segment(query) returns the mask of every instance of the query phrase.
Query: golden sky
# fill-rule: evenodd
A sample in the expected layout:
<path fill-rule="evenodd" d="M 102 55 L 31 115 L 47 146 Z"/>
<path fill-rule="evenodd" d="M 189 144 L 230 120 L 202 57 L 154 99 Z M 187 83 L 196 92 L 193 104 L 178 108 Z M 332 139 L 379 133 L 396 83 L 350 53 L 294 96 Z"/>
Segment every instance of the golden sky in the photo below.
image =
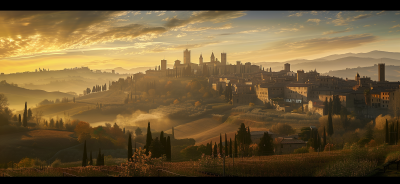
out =
<path fill-rule="evenodd" d="M 209 61 L 212 51 L 219 60 L 222 52 L 227 52 L 227 62 L 233 64 L 237 61 L 257 63 L 258 62 L 282 62 L 295 59 L 314 59 L 333 54 L 369 52 L 373 50 L 379 50 L 393 52 L 399 52 L 400 34 L 400 11 L 53 11 L 0 11 L 0 72 L 7 74 L 16 72 L 33 71 L 39 68 L 54 70 L 86 66 L 92 69 L 112 69 L 118 67 L 129 69 L 139 67 L 153 67 L 160 65 L 160 60 L 165 58 L 170 66 L 176 59 L 183 60 L 183 50 L 187 48 L 191 51 L 191 62 L 198 63 L 198 59 L 201 53 L 205 62 Z"/>

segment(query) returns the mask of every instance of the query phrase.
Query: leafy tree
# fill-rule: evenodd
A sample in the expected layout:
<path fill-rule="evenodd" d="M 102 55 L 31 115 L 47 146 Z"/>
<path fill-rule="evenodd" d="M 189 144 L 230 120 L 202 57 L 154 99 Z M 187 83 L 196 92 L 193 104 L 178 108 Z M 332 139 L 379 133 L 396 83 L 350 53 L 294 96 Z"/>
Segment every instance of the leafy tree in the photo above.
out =
<path fill-rule="evenodd" d="M 64 123 L 62 119 L 63 118 L 60 118 L 59 125 L 59 129 L 64 129 Z"/>
<path fill-rule="evenodd" d="M 50 124 L 48 125 L 52 128 L 55 127 L 55 123 L 53 118 L 50 119 Z"/>
<path fill-rule="evenodd" d="M 32 112 L 30 108 L 29 107 L 28 112 L 27 119 L 28 121 L 32 119 Z"/>
<path fill-rule="evenodd" d="M 273 141 L 271 137 L 269 136 L 268 132 L 264 132 L 264 134 L 262 138 L 260 138 L 260 141 L 258 145 L 259 149 L 259 155 L 272 155 L 273 153 Z"/>
<path fill-rule="evenodd" d="M 311 128 L 309 127 L 304 127 L 302 128 L 301 129 L 301 130 L 299 134 L 299 138 L 304 141 L 307 141 L 311 138 L 313 138 L 309 135 L 311 135 Z"/>
<path fill-rule="evenodd" d="M 138 127 L 135 131 L 136 136 L 138 136 L 142 135 L 142 130 Z"/>
<path fill-rule="evenodd" d="M 18 119 L 16 115 L 13 116 L 13 121 L 18 121 Z"/>
<path fill-rule="evenodd" d="M 289 125 L 285 123 L 279 123 L 277 124 L 272 126 L 271 129 L 272 132 L 284 135 L 288 135 L 296 133 L 295 132 L 295 130 Z"/>

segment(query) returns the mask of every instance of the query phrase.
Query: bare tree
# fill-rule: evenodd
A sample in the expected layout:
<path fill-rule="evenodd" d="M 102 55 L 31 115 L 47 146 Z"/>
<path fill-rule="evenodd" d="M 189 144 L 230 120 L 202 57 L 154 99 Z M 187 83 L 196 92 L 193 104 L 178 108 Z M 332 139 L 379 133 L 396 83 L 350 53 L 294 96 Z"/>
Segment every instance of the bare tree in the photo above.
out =
<path fill-rule="evenodd" d="M 40 110 L 36 110 L 34 113 L 34 117 L 36 120 L 37 125 L 39 128 L 40 120 L 41 120 L 43 115 L 43 111 L 42 110 L 38 111 Z"/>

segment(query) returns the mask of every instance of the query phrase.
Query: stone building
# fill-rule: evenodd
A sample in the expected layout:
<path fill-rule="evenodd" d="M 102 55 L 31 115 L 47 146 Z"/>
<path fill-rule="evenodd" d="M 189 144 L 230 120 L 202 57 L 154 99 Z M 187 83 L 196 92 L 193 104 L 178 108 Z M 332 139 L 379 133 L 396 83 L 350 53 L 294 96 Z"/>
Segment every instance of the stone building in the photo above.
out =
<path fill-rule="evenodd" d="M 276 155 L 289 154 L 293 153 L 295 149 L 302 148 L 300 147 L 306 146 L 306 142 L 300 139 L 286 138 L 279 137 L 281 138 L 275 138 L 275 153 Z"/>

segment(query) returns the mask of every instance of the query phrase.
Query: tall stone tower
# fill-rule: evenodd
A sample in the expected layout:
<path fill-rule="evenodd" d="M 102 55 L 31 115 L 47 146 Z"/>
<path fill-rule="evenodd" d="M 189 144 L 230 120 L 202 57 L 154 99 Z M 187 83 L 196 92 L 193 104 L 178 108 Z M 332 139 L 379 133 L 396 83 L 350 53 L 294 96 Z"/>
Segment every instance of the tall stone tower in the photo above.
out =
<path fill-rule="evenodd" d="M 210 62 L 213 63 L 215 62 L 215 58 L 213 53 L 213 51 L 210 59 Z"/>
<path fill-rule="evenodd" d="M 381 82 L 385 82 L 385 63 L 379 63 L 378 66 L 378 81 Z"/>
<path fill-rule="evenodd" d="M 201 53 L 199 60 L 199 65 L 202 65 L 203 63 L 203 58 Z"/>
<path fill-rule="evenodd" d="M 304 70 L 297 70 L 297 82 L 299 82 L 303 83 L 304 81 Z"/>
<path fill-rule="evenodd" d="M 187 48 L 186 50 L 184 50 L 183 54 L 184 64 L 190 64 L 190 52 Z"/>
<path fill-rule="evenodd" d="M 221 53 L 221 64 L 226 65 L 226 53 Z"/>
<path fill-rule="evenodd" d="M 291 64 L 287 63 L 285 64 L 284 65 L 284 70 L 288 72 L 290 72 L 290 65 Z"/>
<path fill-rule="evenodd" d="M 166 70 L 167 60 L 161 60 L 161 70 L 164 71 Z"/>

